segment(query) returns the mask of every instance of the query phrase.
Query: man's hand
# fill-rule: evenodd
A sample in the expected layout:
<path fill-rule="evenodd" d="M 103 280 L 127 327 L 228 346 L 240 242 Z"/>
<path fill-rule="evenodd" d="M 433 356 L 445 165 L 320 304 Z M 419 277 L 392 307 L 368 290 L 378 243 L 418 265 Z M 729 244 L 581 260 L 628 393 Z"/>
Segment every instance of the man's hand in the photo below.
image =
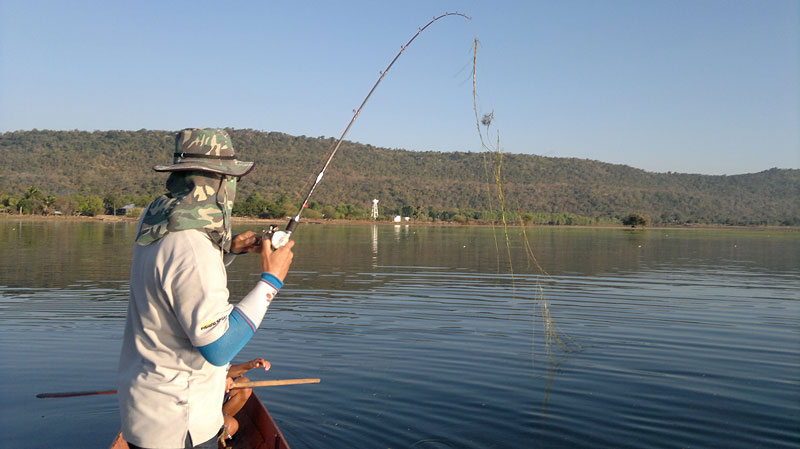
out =
<path fill-rule="evenodd" d="M 271 367 L 271 363 L 262 358 L 258 358 L 245 363 L 247 370 L 255 369 L 256 368 L 263 367 L 265 371 L 269 370 Z"/>
<path fill-rule="evenodd" d="M 236 378 L 255 368 L 263 367 L 265 371 L 271 369 L 271 363 L 262 358 L 258 358 L 241 364 L 233 365 L 230 368 L 227 375 L 227 379 Z M 227 387 L 228 390 L 233 387 Z"/>
<path fill-rule="evenodd" d="M 291 250 L 295 243 L 293 240 L 289 240 L 286 245 L 274 251 L 269 241 L 264 241 L 260 249 L 261 262 L 262 272 L 270 273 L 276 276 L 279 280 L 283 281 L 287 274 L 293 258 L 293 253 Z"/>
<path fill-rule="evenodd" d="M 231 244 L 230 251 L 233 253 L 240 253 L 252 252 L 257 253 L 261 251 L 260 242 L 260 236 L 256 232 L 250 231 L 245 231 L 233 237 Z"/>

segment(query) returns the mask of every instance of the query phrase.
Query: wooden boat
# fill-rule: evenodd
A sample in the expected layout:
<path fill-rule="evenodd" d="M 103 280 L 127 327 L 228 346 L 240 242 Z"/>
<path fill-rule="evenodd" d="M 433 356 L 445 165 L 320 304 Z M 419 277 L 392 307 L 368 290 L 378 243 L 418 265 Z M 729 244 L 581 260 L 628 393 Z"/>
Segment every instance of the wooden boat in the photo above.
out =
<path fill-rule="evenodd" d="M 243 407 L 235 416 L 239 423 L 239 430 L 232 440 L 228 440 L 228 447 L 235 449 L 290 449 L 284 437 L 266 408 L 254 391 Z M 129 449 L 129 445 L 119 433 L 109 449 Z"/>

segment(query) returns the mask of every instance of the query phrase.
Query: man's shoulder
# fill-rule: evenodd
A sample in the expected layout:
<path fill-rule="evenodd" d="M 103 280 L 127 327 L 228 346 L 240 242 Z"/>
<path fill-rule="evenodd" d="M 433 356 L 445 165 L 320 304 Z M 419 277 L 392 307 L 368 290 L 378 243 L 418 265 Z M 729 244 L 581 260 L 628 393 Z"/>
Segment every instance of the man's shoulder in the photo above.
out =
<path fill-rule="evenodd" d="M 142 256 L 150 259 L 151 268 L 161 273 L 172 276 L 182 273 L 186 274 L 194 272 L 199 273 L 204 281 L 214 279 L 225 271 L 220 250 L 202 230 L 185 230 L 174 232 L 170 232 L 161 239 L 150 246 L 155 246 L 149 254 Z"/>
<path fill-rule="evenodd" d="M 208 245 L 215 247 L 212 240 L 204 230 L 200 229 L 187 229 L 189 230 L 172 231 L 166 234 L 163 238 L 165 242 L 174 245 L 188 244 L 194 246 L 199 245 L 203 246 Z"/>
<path fill-rule="evenodd" d="M 172 257 L 187 258 L 199 258 L 212 257 L 216 258 L 220 257 L 220 250 L 209 237 L 205 231 L 198 229 L 191 229 L 173 232 L 170 232 L 161 239 L 160 251 L 170 253 Z"/>

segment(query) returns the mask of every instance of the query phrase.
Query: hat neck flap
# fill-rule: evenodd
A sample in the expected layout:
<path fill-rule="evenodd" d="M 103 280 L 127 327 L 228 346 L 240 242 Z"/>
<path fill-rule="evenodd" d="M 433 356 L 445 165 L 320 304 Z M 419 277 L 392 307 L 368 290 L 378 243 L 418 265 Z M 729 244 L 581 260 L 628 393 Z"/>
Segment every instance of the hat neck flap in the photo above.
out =
<path fill-rule="evenodd" d="M 172 172 L 167 181 L 167 188 L 169 192 L 155 199 L 149 204 L 137 233 L 136 241 L 138 245 L 146 246 L 164 237 L 167 233 L 193 229 L 204 230 L 214 243 L 224 251 L 229 252 L 231 240 L 231 215 L 236 187 L 236 178 L 197 171 Z"/>

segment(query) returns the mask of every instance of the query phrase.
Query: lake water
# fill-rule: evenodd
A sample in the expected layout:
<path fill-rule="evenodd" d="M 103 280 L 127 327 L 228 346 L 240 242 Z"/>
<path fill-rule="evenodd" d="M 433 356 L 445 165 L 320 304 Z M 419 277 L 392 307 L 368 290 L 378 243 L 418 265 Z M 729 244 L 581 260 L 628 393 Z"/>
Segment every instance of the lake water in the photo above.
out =
<path fill-rule="evenodd" d="M 250 372 L 252 379 L 320 377 L 322 384 L 259 389 L 259 393 L 293 448 L 550 448 L 554 447 L 797 448 L 800 442 L 800 233 L 783 231 L 611 230 L 531 228 L 526 233 L 544 275 L 528 260 L 520 229 L 511 229 L 508 251 L 502 231 L 471 227 L 302 225 L 296 234 L 295 263 L 284 288 L 253 339 L 235 361 L 262 356 L 273 363 L 271 372 Z M 107 448 L 120 426 L 115 395 L 62 399 L 35 399 L 40 392 L 113 389 L 126 308 L 134 223 L 2 221 L 0 227 L 0 347 L 2 351 L 0 448 Z M 256 256 L 244 256 L 229 269 L 231 298 L 239 300 L 258 279 Z"/>

